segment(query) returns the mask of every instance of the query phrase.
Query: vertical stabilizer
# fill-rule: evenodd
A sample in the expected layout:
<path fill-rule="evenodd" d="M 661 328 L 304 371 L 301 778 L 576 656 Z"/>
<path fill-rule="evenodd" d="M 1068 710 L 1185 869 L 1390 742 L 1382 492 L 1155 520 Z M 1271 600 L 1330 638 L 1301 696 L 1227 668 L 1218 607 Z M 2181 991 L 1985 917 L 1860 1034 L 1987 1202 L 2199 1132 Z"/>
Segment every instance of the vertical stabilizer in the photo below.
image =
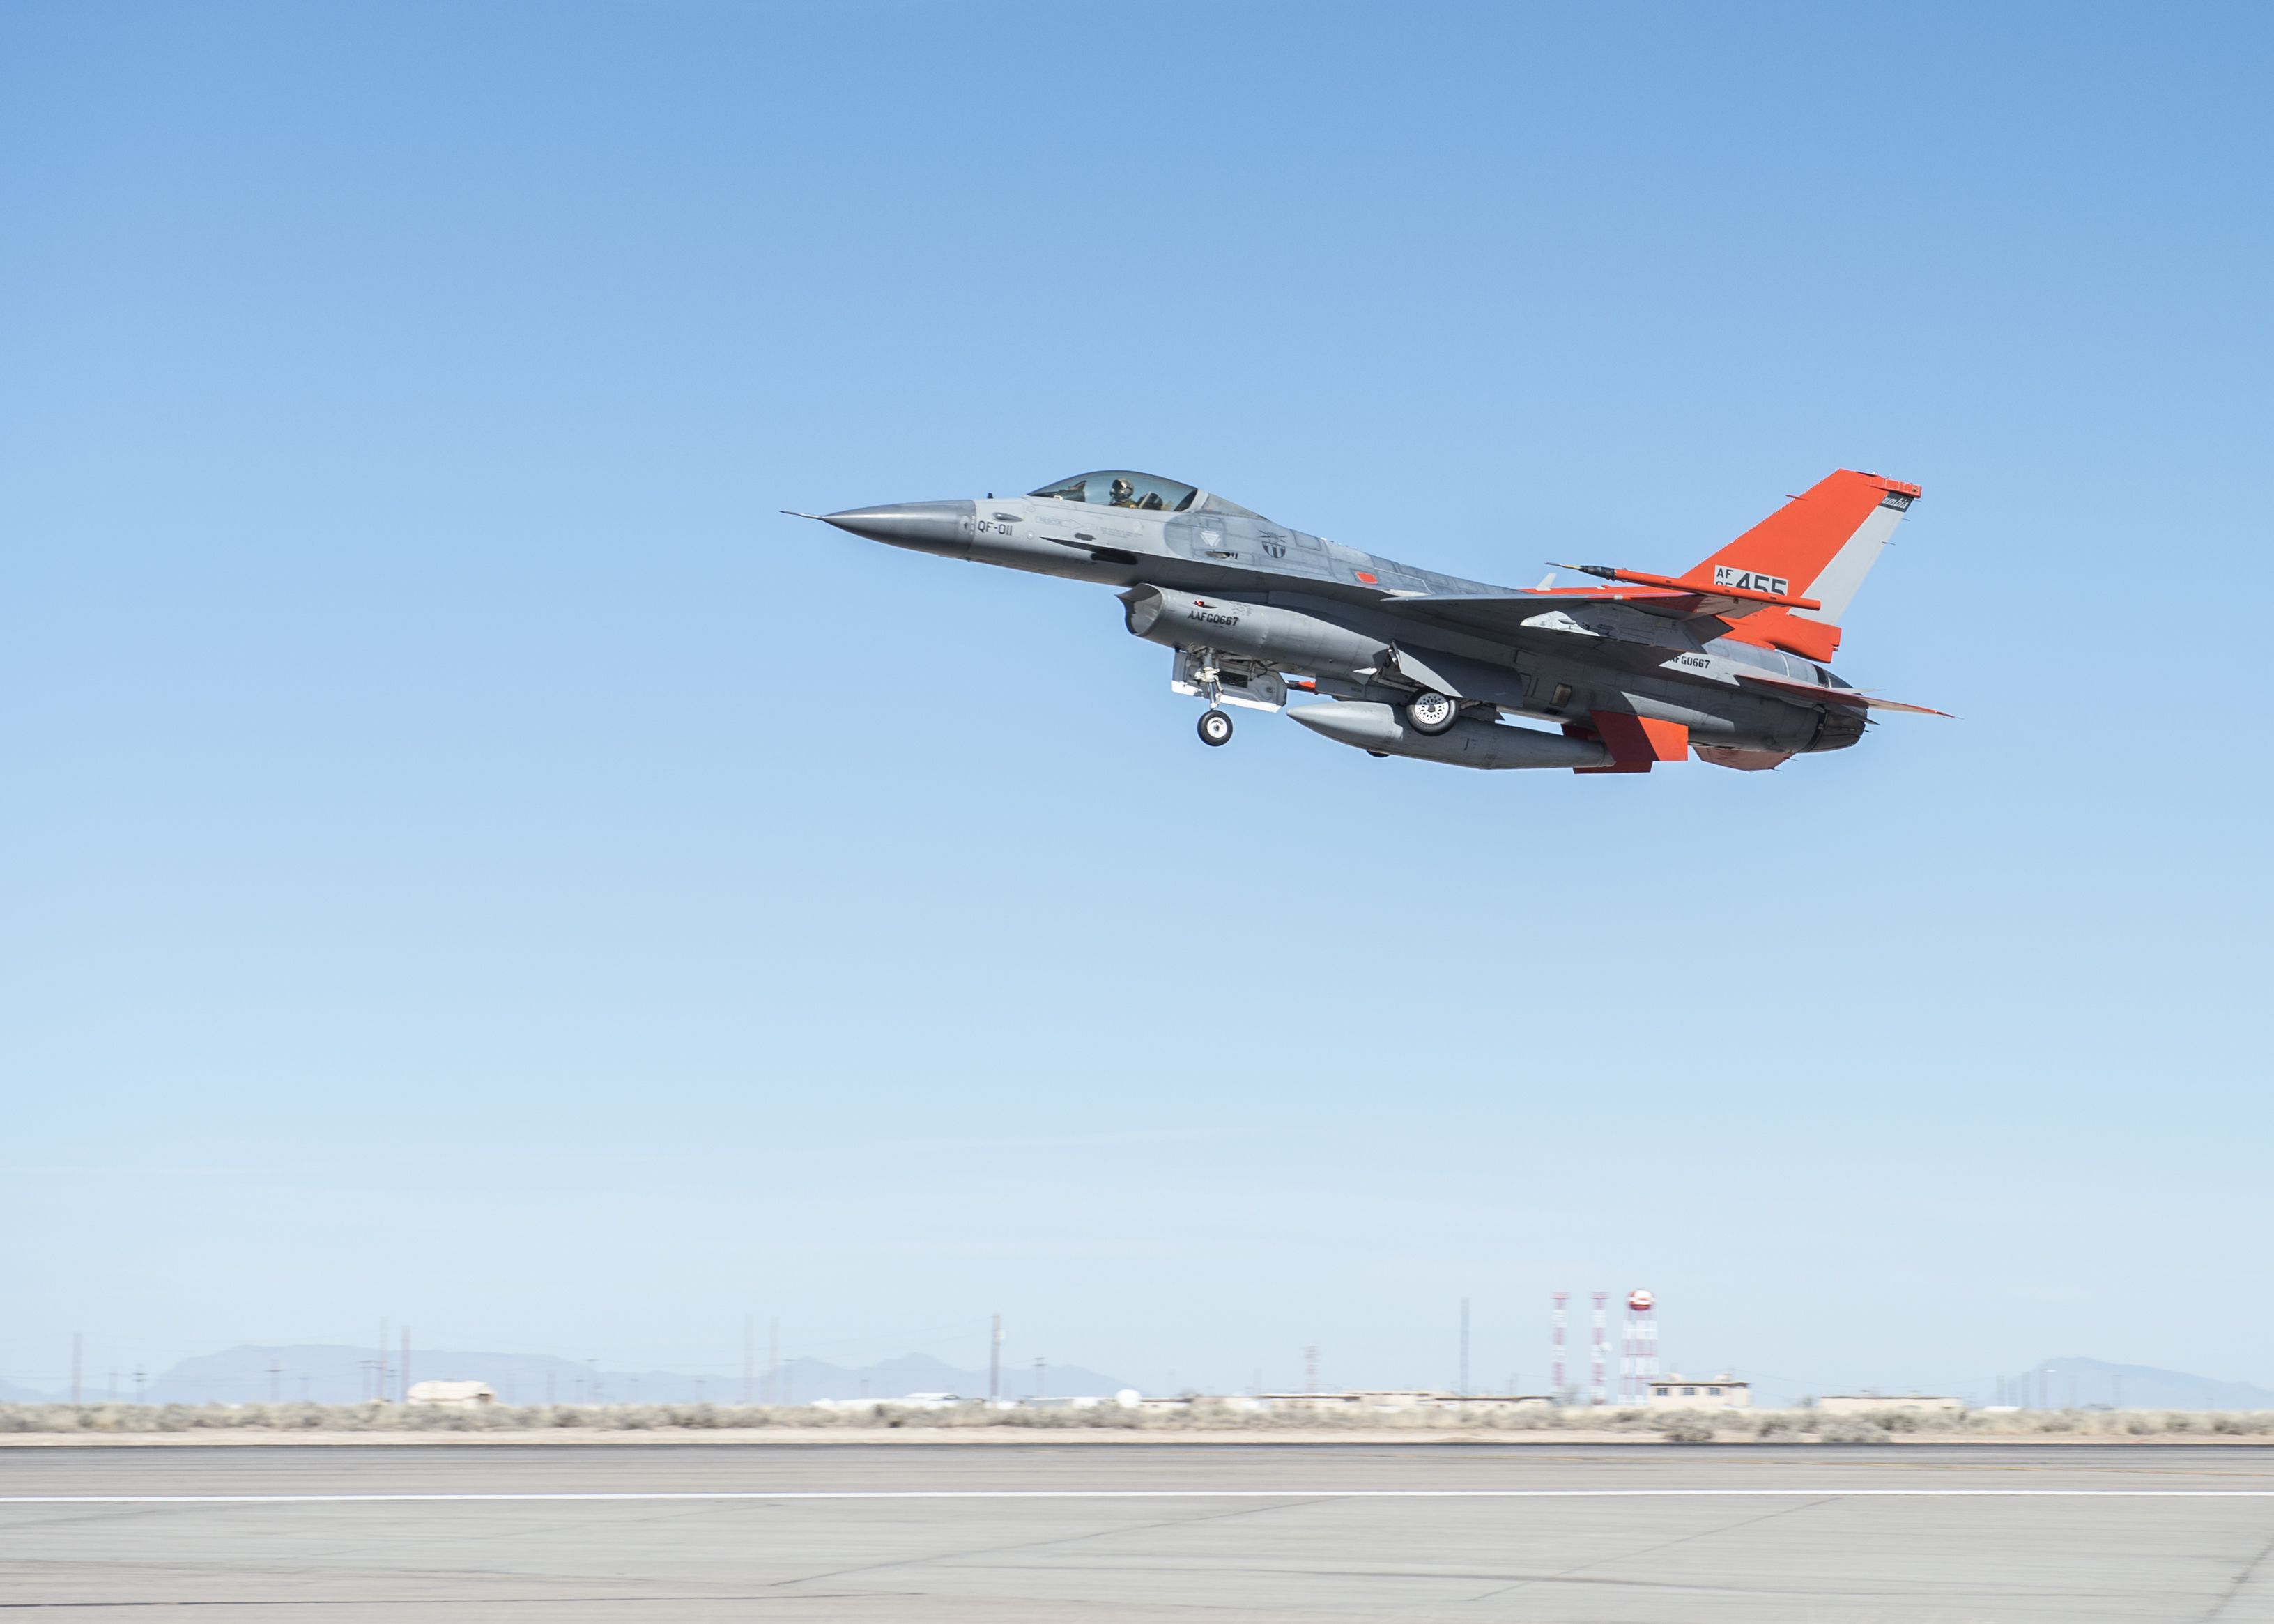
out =
<path fill-rule="evenodd" d="M 1818 610 L 1777 609 L 1747 616 L 1733 624 L 1728 635 L 1763 646 L 1785 647 L 1815 659 L 1828 659 L 1838 645 L 1841 624 L 1858 589 L 1911 504 L 1923 493 L 1920 486 L 1854 470 L 1836 471 L 1755 525 L 1679 579 L 1681 584 L 1710 590 L 1716 585 L 1738 585 L 1818 600 Z"/>

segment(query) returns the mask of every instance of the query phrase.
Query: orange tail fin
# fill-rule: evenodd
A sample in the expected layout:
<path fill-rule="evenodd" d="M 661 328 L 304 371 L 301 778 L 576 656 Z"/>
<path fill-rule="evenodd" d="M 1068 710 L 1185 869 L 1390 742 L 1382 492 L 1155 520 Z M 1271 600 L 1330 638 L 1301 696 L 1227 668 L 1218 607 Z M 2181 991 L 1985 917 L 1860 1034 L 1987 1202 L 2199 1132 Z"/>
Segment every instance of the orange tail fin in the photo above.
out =
<path fill-rule="evenodd" d="M 1709 590 L 1719 585 L 1813 598 L 1822 605 L 1818 610 L 1771 609 L 1737 620 L 1727 635 L 1739 641 L 1785 649 L 1806 658 L 1828 661 L 1839 646 L 1841 620 L 1865 576 L 1910 505 L 1922 494 L 1921 486 L 1843 469 L 1826 477 L 1677 579 L 1681 584 Z"/>

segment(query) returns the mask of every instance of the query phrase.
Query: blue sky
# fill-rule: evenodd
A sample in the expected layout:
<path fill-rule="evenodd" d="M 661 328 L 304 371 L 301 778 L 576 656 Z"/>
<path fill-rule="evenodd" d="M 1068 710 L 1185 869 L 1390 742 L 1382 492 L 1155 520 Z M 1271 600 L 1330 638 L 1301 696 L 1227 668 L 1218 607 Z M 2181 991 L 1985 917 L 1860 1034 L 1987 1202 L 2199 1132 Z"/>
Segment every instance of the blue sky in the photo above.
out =
<path fill-rule="evenodd" d="M 785 1351 L 855 1364 L 917 1348 L 971 1365 L 998 1309 L 1010 1350 L 1162 1382 L 1293 1381 L 1315 1342 L 1329 1381 L 1449 1381 L 1458 1297 L 1476 1300 L 1478 1372 L 1542 1379 L 1547 1291 L 1653 1287 L 1670 1357 L 1803 1387 L 1970 1386 L 2063 1351 L 2274 1383 L 2274 1309 L 2246 1290 L 2266 1235 L 2266 837 L 2251 573 L 2268 547 L 2270 26 L 2259 9 L 779 5 L 19 5 L 0 19 L 0 1056 L 7 1068 L 1 1378 L 59 1381 L 75 1328 L 96 1367 L 248 1342 L 368 1340 L 386 1315 L 430 1345 L 537 1350 L 624 1366 L 735 1369 L 743 1315 L 781 1320 Z M 1835 466 L 1874 468 L 1927 490 L 1849 620 L 1843 673 L 1961 719 L 1895 718 L 1859 748 L 1773 773 L 1472 774 L 1367 757 L 1264 718 L 1213 752 L 1104 591 L 874 548 L 775 513 L 1010 490 L 1115 464 L 1198 482 L 1289 523 L 1472 576 L 1529 584 L 1549 558 L 1681 569 Z"/>

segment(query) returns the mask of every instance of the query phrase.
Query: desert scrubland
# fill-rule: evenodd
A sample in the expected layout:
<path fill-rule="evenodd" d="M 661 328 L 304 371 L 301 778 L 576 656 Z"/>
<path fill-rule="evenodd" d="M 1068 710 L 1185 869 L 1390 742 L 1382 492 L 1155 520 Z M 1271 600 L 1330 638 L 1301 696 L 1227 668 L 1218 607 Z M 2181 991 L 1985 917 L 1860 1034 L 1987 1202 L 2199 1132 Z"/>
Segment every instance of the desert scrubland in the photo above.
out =
<path fill-rule="evenodd" d="M 124 1403 L 0 1405 L 0 1444 L 126 1441 L 222 1442 L 485 1440 L 542 1441 L 959 1440 L 977 1442 L 1080 1439 L 1104 1441 L 1231 1440 L 1343 1440 L 1368 1437 L 1615 1441 L 1856 1443 L 1989 1440 L 2109 1442 L 2274 1442 L 2274 1411 L 2049 1410 L 1939 1413 L 1899 1409 L 1836 1416 L 1811 1409 L 1714 1411 L 1581 1408 L 1468 1411 L 1449 1408 L 1373 1411 L 1261 1410 L 1202 1400 L 1171 1407 L 1028 1410 L 971 1403 L 940 1409 L 882 1403 L 867 1409 L 698 1404 L 424 1407 L 381 1403 L 137 1406 Z"/>

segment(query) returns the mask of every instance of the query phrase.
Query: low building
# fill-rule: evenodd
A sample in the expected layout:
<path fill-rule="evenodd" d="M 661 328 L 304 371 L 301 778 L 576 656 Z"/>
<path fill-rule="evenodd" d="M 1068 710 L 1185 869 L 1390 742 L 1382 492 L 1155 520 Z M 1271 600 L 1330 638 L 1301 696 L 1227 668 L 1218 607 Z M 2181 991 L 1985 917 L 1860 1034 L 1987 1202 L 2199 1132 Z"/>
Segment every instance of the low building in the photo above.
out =
<path fill-rule="evenodd" d="M 1736 1409 L 1751 1407 L 1751 1383 L 1726 1373 L 1707 1379 L 1677 1375 L 1652 1378 L 1645 1406 L 1652 1409 Z"/>
<path fill-rule="evenodd" d="M 1337 1392 L 1261 1394 L 1246 1402 L 1254 1407 L 1276 1410 L 1345 1412 L 1449 1409 L 1474 1413 L 1533 1407 L 1552 1407 L 1553 1400 L 1542 1395 L 1461 1395 L 1442 1390 L 1352 1390 Z"/>
<path fill-rule="evenodd" d="M 474 1409 L 493 1404 L 498 1395 L 488 1384 L 478 1381 L 425 1380 L 414 1383 L 406 1396 L 409 1406 L 455 1409 Z"/>
<path fill-rule="evenodd" d="M 1968 1407 L 1964 1400 L 1948 1395 L 1883 1395 L 1868 1392 L 1858 1394 L 1818 1396 L 1814 1408 L 1833 1414 L 1858 1414 L 1876 1411 L 1900 1410 L 1953 1414 L 1963 1412 Z"/>

